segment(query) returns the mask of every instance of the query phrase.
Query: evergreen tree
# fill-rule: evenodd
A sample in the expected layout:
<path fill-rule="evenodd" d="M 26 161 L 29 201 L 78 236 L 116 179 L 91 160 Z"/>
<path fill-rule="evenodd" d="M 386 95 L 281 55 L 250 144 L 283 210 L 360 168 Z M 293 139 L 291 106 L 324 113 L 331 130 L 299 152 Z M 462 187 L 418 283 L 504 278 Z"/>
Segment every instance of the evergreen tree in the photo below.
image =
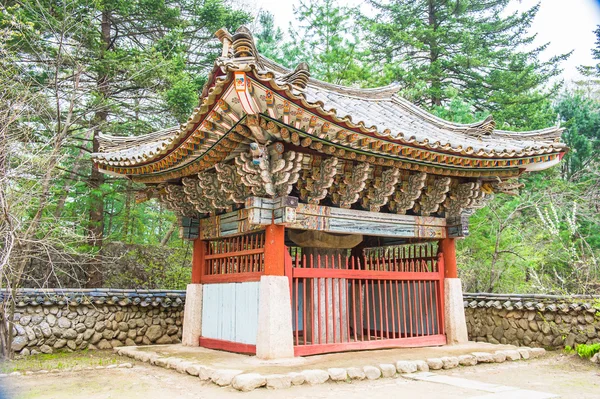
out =
<path fill-rule="evenodd" d="M 101 248 L 106 230 L 105 219 L 112 220 L 114 204 L 107 208 L 105 202 L 110 195 L 128 190 L 127 195 L 132 195 L 132 185 L 121 182 L 111 185 L 105 183 L 110 180 L 89 161 L 88 153 L 99 151 L 99 134 L 134 135 L 160 129 L 186 119 L 197 102 L 198 93 L 205 81 L 207 73 L 220 49 L 213 32 L 224 26 L 233 29 L 248 21 L 249 16 L 232 8 L 222 0 L 195 1 L 191 0 L 105 0 L 101 1 L 75 0 L 66 2 L 23 0 L 17 12 L 35 28 L 16 43 L 22 56 L 18 67 L 43 96 L 52 88 L 59 102 L 61 97 L 68 97 L 73 89 L 64 84 L 76 71 L 81 78 L 77 83 L 77 100 L 64 150 L 61 168 L 66 172 L 57 181 L 64 182 L 63 189 L 55 186 L 60 204 L 75 202 L 79 204 L 77 216 L 87 214 L 88 221 L 83 223 L 90 247 Z M 92 265 L 89 286 L 101 285 L 100 265 Z M 62 121 L 55 118 L 47 124 L 50 137 Z M 116 201 L 131 204 L 131 198 L 121 195 Z M 65 197 L 75 194 L 68 202 Z"/>
<path fill-rule="evenodd" d="M 258 28 L 254 35 L 257 48 L 260 54 L 282 65 L 287 66 L 287 63 L 284 54 L 284 36 L 283 32 L 280 28 L 275 26 L 275 20 L 273 14 L 267 11 L 261 10 L 257 16 Z"/>
<path fill-rule="evenodd" d="M 295 11 L 297 15 L 297 24 L 291 25 L 289 33 L 291 40 L 291 44 L 288 49 L 288 55 L 296 58 L 294 62 L 306 61 L 310 66 L 312 76 L 330 83 L 347 85 L 366 81 L 368 74 L 362 62 L 366 53 L 360 48 L 360 33 L 359 28 L 355 21 L 357 10 L 343 6 L 338 6 L 335 0 L 319 0 L 317 1 L 301 1 Z"/>
<path fill-rule="evenodd" d="M 457 92 L 478 111 L 493 112 L 497 120 L 504 121 L 511 127 L 530 127 L 532 118 L 543 116 L 546 123 L 553 118 L 546 99 L 556 93 L 560 85 L 554 84 L 545 92 L 540 92 L 549 81 L 560 73 L 559 63 L 569 54 L 555 56 L 547 61 L 541 61 L 539 56 L 547 45 L 531 48 L 535 35 L 528 34 L 528 30 L 538 10 L 539 4 L 524 12 L 507 15 L 506 8 L 511 0 L 460 0 L 438 1 L 434 0 L 394 1 L 388 2 L 372 0 L 371 4 L 378 14 L 372 18 L 364 17 L 365 26 L 370 31 L 367 39 L 375 60 L 372 65 L 381 65 L 372 78 L 375 83 L 400 82 L 403 86 L 403 96 L 420 105 L 431 107 L 445 105 Z M 521 109 L 513 109 L 525 104 L 527 112 L 525 119 Z M 531 109 L 539 104 L 541 109 Z"/>
<path fill-rule="evenodd" d="M 574 92 L 569 92 L 562 95 L 556 107 L 566 130 L 563 135 L 563 139 L 571 150 L 565 157 L 561 166 L 563 173 L 563 177 L 567 179 L 580 178 L 592 169 L 597 171 L 598 165 L 598 158 L 600 155 L 600 100 L 588 97 L 582 90 Z"/>
<path fill-rule="evenodd" d="M 587 78 L 579 83 L 576 91 L 563 93 L 556 105 L 556 109 L 560 116 L 566 130 L 563 136 L 563 140 L 571 149 L 562 164 L 563 177 L 570 180 L 586 179 L 594 175 L 596 180 L 600 177 L 598 158 L 600 154 L 600 92 L 599 88 L 600 76 L 600 24 L 595 31 L 596 37 L 596 47 L 592 50 L 592 54 L 597 63 L 592 66 L 580 66 L 579 70 Z"/>

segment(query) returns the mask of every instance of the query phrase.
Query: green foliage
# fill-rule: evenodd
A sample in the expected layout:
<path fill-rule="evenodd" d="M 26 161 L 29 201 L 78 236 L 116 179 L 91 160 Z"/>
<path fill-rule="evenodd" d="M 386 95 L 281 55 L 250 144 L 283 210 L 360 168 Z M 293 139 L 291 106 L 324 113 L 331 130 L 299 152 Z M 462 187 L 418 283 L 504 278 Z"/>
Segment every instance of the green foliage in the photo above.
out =
<path fill-rule="evenodd" d="M 283 33 L 281 29 L 275 26 L 275 22 L 273 14 L 267 11 L 261 10 L 258 16 L 259 29 L 254 33 L 257 48 L 260 54 L 282 65 L 289 66 L 288 58 L 284 53 L 285 48 L 283 46 Z"/>
<path fill-rule="evenodd" d="M 402 95 L 415 103 L 432 107 L 446 106 L 457 91 L 461 93 L 461 98 L 469 103 L 478 111 L 492 112 L 501 126 L 516 128 L 530 127 L 537 123 L 544 125 L 553 120 L 553 113 L 547 98 L 557 92 L 559 85 L 554 85 L 546 92 L 540 92 L 541 88 L 560 73 L 559 63 L 569 55 L 558 55 L 546 61 L 540 61 L 539 54 L 545 47 L 532 48 L 533 36 L 528 31 L 540 5 L 521 13 L 506 14 L 506 8 L 511 0 L 444 1 L 436 2 L 427 0 L 392 2 L 372 0 L 371 4 L 378 14 L 372 18 L 364 17 L 363 21 L 370 34 L 365 38 L 376 62 L 372 64 L 380 67 L 370 76 L 374 83 L 400 82 L 403 88 Z"/>
<path fill-rule="evenodd" d="M 139 245 L 125 245 L 117 243 L 108 244 L 104 252 L 107 259 L 107 268 L 105 272 L 104 286 L 114 288 L 150 289 L 185 289 L 190 280 L 191 272 L 191 243 L 187 242 L 177 246 L 170 247 Z"/>
<path fill-rule="evenodd" d="M 486 207 L 476 212 L 470 219 L 470 236 L 458 243 L 458 258 L 465 291 L 471 292 L 505 292 L 528 293 L 535 292 L 565 294 L 570 293 L 591 294 L 597 291 L 600 272 L 598 257 L 600 253 L 600 222 L 594 198 L 588 195 L 591 180 L 582 182 L 562 180 L 557 168 L 527 176 L 521 180 L 525 185 L 518 197 L 514 196 L 499 195 Z"/>
<path fill-rule="evenodd" d="M 321 0 L 317 1 L 300 1 L 298 6 L 294 9 L 297 16 L 297 22 L 290 25 L 287 42 L 283 40 L 283 31 L 275 29 L 273 15 L 263 12 L 258 17 L 259 27 L 257 35 L 257 47 L 266 56 L 292 69 L 303 60 L 309 64 L 312 76 L 327 82 L 346 85 L 358 82 L 365 82 L 368 78 L 369 73 L 362 61 L 367 53 L 360 46 L 360 33 L 359 28 L 355 21 L 355 17 L 358 11 L 349 7 L 341 6 L 334 0 Z"/>
<path fill-rule="evenodd" d="M 580 344 L 576 346 L 576 351 L 579 356 L 584 359 L 589 359 L 597 353 L 600 352 L 600 343 L 595 343 L 597 344 Z"/>
<path fill-rule="evenodd" d="M 597 160 L 600 153 L 600 99 L 588 96 L 583 91 L 567 92 L 560 97 L 556 107 L 566 130 L 563 136 L 564 141 L 572 149 L 566 156 L 561 166 L 565 178 L 571 179 L 578 174 L 586 174 L 595 169 L 597 165 Z"/>
<path fill-rule="evenodd" d="M 0 77 L 0 93 L 6 93 L 10 82 L 20 103 L 2 104 L 2 109 L 27 111 L 15 114 L 8 148 L 0 138 L 0 164 L 9 159 L 7 175 L 13 176 L 6 187 L 11 215 L 21 225 L 18 234 L 28 232 L 28 226 L 38 217 L 31 235 L 23 238 L 33 246 L 22 253 L 15 252 L 11 262 L 28 257 L 41 258 L 54 265 L 62 265 L 73 256 L 85 253 L 97 258 L 103 243 L 118 241 L 141 244 L 175 246 L 183 244 L 172 227 L 176 217 L 153 201 L 136 205 L 135 195 L 143 186 L 95 173 L 88 153 L 98 151 L 100 133 L 121 136 L 134 136 L 162 129 L 186 120 L 198 101 L 198 95 L 221 47 L 213 33 L 222 26 L 233 30 L 250 19 L 248 14 L 236 9 L 226 0 L 189 1 L 185 0 L 104 0 L 97 2 L 78 0 L 64 2 L 23 0 L 9 9 L 0 6 Z M 76 274 L 62 267 L 47 270 L 38 284 L 56 285 L 63 276 Z M 182 273 L 170 277 L 166 284 L 181 287 L 176 281 Z M 42 183 L 47 176 L 50 183 L 47 191 Z M 80 284 L 87 282 L 84 275 Z"/>
<path fill-rule="evenodd" d="M 61 352 L 55 352 L 51 354 L 39 354 L 30 356 L 26 356 L 20 359 L 0 362 L 0 373 L 11 373 L 16 371 L 23 373 L 28 371 L 49 370 L 60 370 L 71 369 L 77 366 L 84 368 L 85 367 L 106 366 L 119 363 L 122 359 L 115 353 L 111 351 L 91 351 L 87 349 L 80 350 L 73 352 L 65 349 Z"/>
<path fill-rule="evenodd" d="M 572 346 L 566 345 L 563 351 L 565 354 L 570 355 L 576 353 L 576 351 L 571 347 Z"/>
<path fill-rule="evenodd" d="M 458 123 L 466 123 L 464 124 L 473 123 L 485 119 L 488 115 L 478 112 L 473 114 L 473 104 L 458 96 L 458 93 L 454 93 L 445 106 L 435 106 L 431 109 L 432 113 L 441 118 L 446 120 Z"/>

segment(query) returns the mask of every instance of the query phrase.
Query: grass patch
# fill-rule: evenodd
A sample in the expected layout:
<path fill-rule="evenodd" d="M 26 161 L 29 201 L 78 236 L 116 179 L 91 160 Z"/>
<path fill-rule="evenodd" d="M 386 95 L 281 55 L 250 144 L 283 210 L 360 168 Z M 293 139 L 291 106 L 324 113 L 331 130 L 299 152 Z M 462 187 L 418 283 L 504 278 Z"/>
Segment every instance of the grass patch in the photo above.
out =
<path fill-rule="evenodd" d="M 10 360 L 0 362 L 0 373 L 10 373 L 16 371 L 23 372 L 27 371 L 48 370 L 58 369 L 60 370 L 69 369 L 78 366 L 85 367 L 106 366 L 119 363 L 123 360 L 115 353 L 111 350 L 96 350 L 92 351 L 85 350 L 76 352 L 62 352 L 50 354 L 41 354 L 29 356 L 20 359 Z"/>

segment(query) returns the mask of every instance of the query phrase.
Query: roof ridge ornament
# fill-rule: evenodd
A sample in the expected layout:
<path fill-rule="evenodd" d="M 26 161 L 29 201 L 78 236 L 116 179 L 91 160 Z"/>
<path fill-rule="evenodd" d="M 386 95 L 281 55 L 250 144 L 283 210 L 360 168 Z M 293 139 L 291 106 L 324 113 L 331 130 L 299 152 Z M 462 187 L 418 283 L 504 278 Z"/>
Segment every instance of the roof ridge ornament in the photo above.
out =
<path fill-rule="evenodd" d="M 220 40 L 223 45 L 222 53 L 221 56 L 224 57 L 228 57 L 230 56 L 229 52 L 232 42 L 232 36 L 226 28 L 221 28 L 215 32 L 215 36 Z"/>
<path fill-rule="evenodd" d="M 256 48 L 252 34 L 248 28 L 242 25 L 235 33 L 232 38 L 233 56 L 235 58 L 249 57 L 256 58 L 258 52 Z"/>
<path fill-rule="evenodd" d="M 288 84 L 300 90 L 306 89 L 308 83 L 310 78 L 310 68 L 306 62 L 302 62 L 296 66 L 295 70 L 278 78 L 276 82 L 280 85 L 284 84 Z"/>
<path fill-rule="evenodd" d="M 496 126 L 496 123 L 492 115 L 488 115 L 484 120 L 473 124 L 469 125 L 465 133 L 478 137 L 484 136 L 488 136 L 492 134 Z"/>

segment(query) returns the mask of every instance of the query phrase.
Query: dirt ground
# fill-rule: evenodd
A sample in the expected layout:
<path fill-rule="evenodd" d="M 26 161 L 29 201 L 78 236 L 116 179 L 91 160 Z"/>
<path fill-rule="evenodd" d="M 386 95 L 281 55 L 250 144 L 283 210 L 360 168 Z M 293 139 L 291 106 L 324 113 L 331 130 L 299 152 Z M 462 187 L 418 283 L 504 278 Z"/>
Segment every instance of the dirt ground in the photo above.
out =
<path fill-rule="evenodd" d="M 277 391 L 260 389 L 247 393 L 239 392 L 230 387 L 221 388 L 209 383 L 205 383 L 194 377 L 140 363 L 134 363 L 133 369 L 121 368 L 4 378 L 0 380 L 10 399 L 50 398 L 63 399 L 86 398 L 92 399 L 121 398 L 161 399 L 168 398 L 245 398 L 249 399 L 266 398 L 382 398 L 408 397 L 416 398 L 516 398 L 510 391 L 503 394 L 492 394 L 468 387 L 462 387 L 425 381 L 415 381 L 401 378 L 345 383 L 330 383 L 314 386 L 305 385 Z M 512 386 L 536 392 L 521 397 L 533 398 L 552 397 L 535 394 L 548 393 L 558 395 L 553 397 L 585 399 L 600 397 L 600 367 L 572 356 L 566 356 L 554 353 L 540 359 L 460 368 L 447 371 L 436 371 L 435 374 L 466 379 L 470 381 Z"/>

